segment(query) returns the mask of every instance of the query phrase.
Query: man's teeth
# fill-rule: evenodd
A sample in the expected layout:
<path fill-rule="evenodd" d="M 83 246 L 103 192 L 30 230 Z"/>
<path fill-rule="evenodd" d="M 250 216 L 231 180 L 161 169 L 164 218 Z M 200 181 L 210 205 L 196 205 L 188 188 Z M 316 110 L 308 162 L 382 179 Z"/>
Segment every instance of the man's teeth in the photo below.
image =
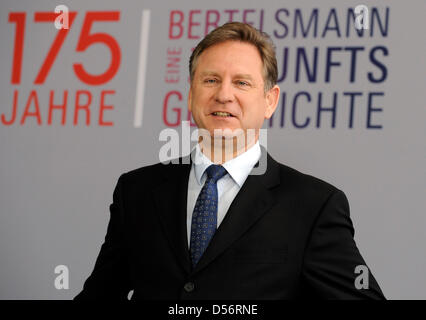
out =
<path fill-rule="evenodd" d="M 225 112 L 214 112 L 212 113 L 216 116 L 225 116 L 223 117 L 228 116 L 233 116 L 229 113 Z"/>

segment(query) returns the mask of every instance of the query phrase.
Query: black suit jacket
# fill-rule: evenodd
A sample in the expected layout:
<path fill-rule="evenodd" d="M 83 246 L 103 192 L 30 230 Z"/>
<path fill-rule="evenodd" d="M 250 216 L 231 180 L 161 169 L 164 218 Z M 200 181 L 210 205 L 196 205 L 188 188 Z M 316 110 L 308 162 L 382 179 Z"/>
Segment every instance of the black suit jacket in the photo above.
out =
<path fill-rule="evenodd" d="M 353 239 L 354 231 L 349 214 L 349 205 L 344 193 L 326 182 L 299 172 L 277 162 L 268 154 L 266 174 L 260 175 L 249 175 L 196 267 L 192 270 L 187 240 L 186 220 L 187 212 L 187 191 L 191 164 L 158 164 L 141 168 L 122 175 L 118 181 L 110 208 L 111 215 L 106 236 L 92 273 L 85 283 L 82 292 L 74 299 L 126 299 L 130 290 L 135 290 L 131 299 L 287 299 L 310 298 L 348 299 L 369 298 L 380 299 L 385 298 L 370 271 L 368 289 L 355 288 L 356 266 L 365 264 Z"/>

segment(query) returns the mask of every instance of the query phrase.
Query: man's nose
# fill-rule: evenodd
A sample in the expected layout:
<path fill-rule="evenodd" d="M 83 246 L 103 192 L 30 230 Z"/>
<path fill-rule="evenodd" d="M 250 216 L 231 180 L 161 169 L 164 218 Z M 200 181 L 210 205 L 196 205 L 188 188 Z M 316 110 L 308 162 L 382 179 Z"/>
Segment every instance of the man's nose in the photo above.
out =
<path fill-rule="evenodd" d="M 223 81 L 218 88 L 216 94 L 216 101 L 222 104 L 233 102 L 235 98 L 234 95 L 232 83 L 227 82 Z"/>

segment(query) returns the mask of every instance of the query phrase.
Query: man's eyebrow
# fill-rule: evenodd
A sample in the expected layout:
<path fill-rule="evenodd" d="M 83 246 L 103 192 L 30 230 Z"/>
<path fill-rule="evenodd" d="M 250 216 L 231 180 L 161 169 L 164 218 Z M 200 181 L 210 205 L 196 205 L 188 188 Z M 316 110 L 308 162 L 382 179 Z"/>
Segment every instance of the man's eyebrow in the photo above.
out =
<path fill-rule="evenodd" d="M 204 71 L 199 75 L 204 76 L 219 76 L 218 73 L 217 73 L 213 71 Z"/>
<path fill-rule="evenodd" d="M 219 77 L 219 74 L 217 72 L 211 71 L 203 71 L 199 74 L 202 76 L 215 76 Z M 252 75 L 248 74 L 237 74 L 232 78 L 237 78 L 253 80 L 253 79 Z"/>
<path fill-rule="evenodd" d="M 253 80 L 253 77 L 249 74 L 238 74 L 234 76 L 236 77 L 234 78 L 239 78 Z"/>

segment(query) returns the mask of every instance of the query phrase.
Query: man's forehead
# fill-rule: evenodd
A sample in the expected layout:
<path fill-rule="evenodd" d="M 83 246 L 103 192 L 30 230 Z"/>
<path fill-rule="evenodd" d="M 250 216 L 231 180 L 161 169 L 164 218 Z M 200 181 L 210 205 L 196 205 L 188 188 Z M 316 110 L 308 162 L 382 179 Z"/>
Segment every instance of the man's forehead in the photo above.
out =
<path fill-rule="evenodd" d="M 256 65 L 259 65 L 259 72 L 262 73 L 263 66 L 263 62 L 257 49 L 254 45 L 236 41 L 227 41 L 222 43 L 216 44 L 208 48 L 201 53 L 195 66 L 195 70 L 194 71 L 200 75 L 212 75 L 232 71 L 233 75 L 238 75 L 245 78 L 251 78 L 256 77 L 257 70 Z M 235 43 L 249 46 L 242 49 L 244 50 L 252 48 L 255 59 L 253 61 L 253 55 L 249 55 L 246 53 L 242 53 L 241 48 L 229 47 L 229 42 L 231 45 Z M 224 61 L 223 59 L 227 59 L 226 54 L 227 50 L 232 52 L 232 56 L 231 60 Z M 215 52 L 210 50 L 211 49 L 219 49 Z"/>

